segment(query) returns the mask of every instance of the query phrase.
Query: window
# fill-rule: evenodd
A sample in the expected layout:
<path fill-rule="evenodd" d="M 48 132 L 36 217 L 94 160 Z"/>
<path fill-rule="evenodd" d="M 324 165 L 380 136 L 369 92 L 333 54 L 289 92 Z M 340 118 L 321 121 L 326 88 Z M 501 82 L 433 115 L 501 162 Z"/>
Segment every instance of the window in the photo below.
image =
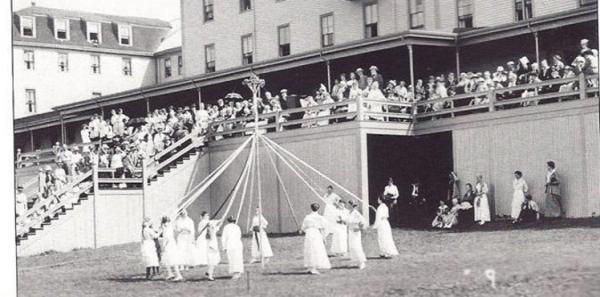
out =
<path fill-rule="evenodd" d="M 128 76 L 132 76 L 132 62 L 131 58 L 122 58 L 122 63 L 123 75 Z"/>
<path fill-rule="evenodd" d="M 165 58 L 164 61 L 164 74 L 165 78 L 171 77 L 172 73 L 172 69 L 171 58 Z"/>
<path fill-rule="evenodd" d="M 240 10 L 241 12 L 248 11 L 252 9 L 252 0 L 240 0 Z"/>
<path fill-rule="evenodd" d="M 410 28 L 413 29 L 420 28 L 424 27 L 425 23 L 424 22 L 424 7 L 423 0 L 410 0 Z"/>
<path fill-rule="evenodd" d="M 69 68 L 68 67 L 68 54 L 66 53 L 58 53 L 58 70 L 61 72 L 67 72 Z"/>
<path fill-rule="evenodd" d="M 461 28 L 472 28 L 473 26 L 473 0 L 458 0 L 458 27 Z"/>
<path fill-rule="evenodd" d="M 100 56 L 98 55 L 91 55 L 91 72 L 94 74 L 100 74 L 101 72 Z"/>
<path fill-rule="evenodd" d="M 131 39 L 131 26 L 127 25 L 120 25 L 118 26 L 119 44 L 121 45 L 125 45 L 129 46 L 132 44 Z"/>
<path fill-rule="evenodd" d="M 92 98 L 94 98 L 101 97 L 102 95 L 102 93 L 100 92 L 92 92 Z"/>
<path fill-rule="evenodd" d="M 375 1 L 375 3 L 368 4 L 364 6 L 365 29 L 365 38 L 378 37 L 378 5 Z"/>
<path fill-rule="evenodd" d="M 278 27 L 278 36 L 279 56 L 281 57 L 290 55 L 290 28 L 289 24 L 287 24 Z"/>
<path fill-rule="evenodd" d="M 321 43 L 322 47 L 326 47 L 334 45 L 334 18 L 333 13 L 332 13 L 321 16 Z"/>
<path fill-rule="evenodd" d="M 177 57 L 178 61 L 178 75 L 182 75 L 183 73 L 183 59 L 181 55 L 180 55 Z"/>
<path fill-rule="evenodd" d="M 55 18 L 54 21 L 54 25 L 55 35 L 56 39 L 63 40 L 68 40 L 69 38 L 69 20 L 67 19 L 59 19 Z"/>
<path fill-rule="evenodd" d="M 25 68 L 28 70 L 34 70 L 35 68 L 35 59 L 34 52 L 30 50 L 25 50 L 24 53 L 24 58 Z"/>
<path fill-rule="evenodd" d="M 88 22 L 86 23 L 87 31 L 87 36 L 88 42 L 96 43 L 100 43 L 102 42 L 101 37 L 101 27 L 100 23 L 92 22 Z"/>
<path fill-rule="evenodd" d="M 25 91 L 26 97 L 26 101 L 27 109 L 29 113 L 36 113 L 36 94 L 35 89 L 26 89 Z"/>
<path fill-rule="evenodd" d="M 247 34 L 249 35 L 242 36 L 242 64 L 245 65 L 252 64 L 253 62 L 253 45 L 252 34 Z"/>
<path fill-rule="evenodd" d="M 205 0 L 203 1 L 204 13 L 204 22 L 206 22 L 210 21 L 214 19 L 214 0 Z"/>
<path fill-rule="evenodd" d="M 205 72 L 207 73 L 211 73 L 216 71 L 215 62 L 215 48 L 214 44 L 210 44 L 205 46 Z"/>
<path fill-rule="evenodd" d="M 519 21 L 531 18 L 533 16 L 532 11 L 532 1 L 530 0 L 515 0 L 515 16 L 517 21 Z"/>
<path fill-rule="evenodd" d="M 20 17 L 21 31 L 21 35 L 24 37 L 35 37 L 35 18 L 31 16 L 22 16 Z"/>

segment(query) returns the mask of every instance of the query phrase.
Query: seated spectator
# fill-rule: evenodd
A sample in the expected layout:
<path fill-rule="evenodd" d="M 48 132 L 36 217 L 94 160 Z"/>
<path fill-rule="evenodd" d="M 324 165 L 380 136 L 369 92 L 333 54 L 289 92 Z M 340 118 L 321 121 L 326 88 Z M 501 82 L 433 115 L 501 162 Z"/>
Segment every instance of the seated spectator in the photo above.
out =
<path fill-rule="evenodd" d="M 522 203 L 521 210 L 519 217 L 517 221 L 520 222 L 532 222 L 536 221 L 540 219 L 540 216 L 538 204 L 534 201 L 533 202 L 532 197 L 529 193 L 525 195 L 526 200 Z"/>
<path fill-rule="evenodd" d="M 449 211 L 448 207 L 444 201 L 440 199 L 439 204 L 439 205 L 437 209 L 436 215 L 432 223 L 432 227 L 437 228 L 443 228 L 444 226 L 444 216 L 447 215 L 448 211 Z"/>

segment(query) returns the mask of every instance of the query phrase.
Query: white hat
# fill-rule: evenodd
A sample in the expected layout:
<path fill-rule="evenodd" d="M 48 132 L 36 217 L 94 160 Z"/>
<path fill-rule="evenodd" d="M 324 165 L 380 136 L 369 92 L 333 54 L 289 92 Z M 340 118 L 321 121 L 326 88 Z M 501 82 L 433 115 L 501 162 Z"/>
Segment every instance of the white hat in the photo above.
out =
<path fill-rule="evenodd" d="M 589 42 L 589 40 L 587 39 L 581 39 L 580 44 L 588 44 Z"/>
<path fill-rule="evenodd" d="M 370 70 L 374 70 L 378 71 L 378 67 L 376 66 L 370 66 L 369 70 L 370 68 Z"/>
<path fill-rule="evenodd" d="M 503 72 L 504 71 L 504 67 L 500 66 L 497 67 L 497 72 Z"/>
<path fill-rule="evenodd" d="M 280 93 L 286 93 L 289 91 L 286 89 L 282 89 L 281 88 Z"/>
<path fill-rule="evenodd" d="M 358 68 L 357 67 L 356 72 L 363 72 L 363 69 L 362 68 Z"/>

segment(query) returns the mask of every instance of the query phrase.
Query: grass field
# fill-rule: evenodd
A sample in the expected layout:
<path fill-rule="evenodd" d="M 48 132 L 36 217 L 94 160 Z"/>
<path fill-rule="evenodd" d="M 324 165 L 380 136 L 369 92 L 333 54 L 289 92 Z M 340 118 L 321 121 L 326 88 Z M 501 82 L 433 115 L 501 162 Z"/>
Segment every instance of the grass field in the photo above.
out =
<path fill-rule="evenodd" d="M 139 244 L 131 244 L 91 250 L 83 250 L 17 259 L 19 296 L 209 296 L 570 296 L 600 296 L 600 219 L 551 221 L 526 228 L 516 228 L 500 221 L 484 228 L 477 226 L 459 232 L 425 231 L 394 229 L 394 237 L 401 255 L 391 260 L 379 260 L 375 233 L 371 230 L 362 240 L 369 259 L 365 270 L 356 270 L 348 260 L 332 258 L 333 269 L 317 276 L 305 274 L 302 265 L 302 236 L 274 237 L 271 242 L 275 256 L 263 271 L 260 264 L 246 265 L 249 274 L 237 281 L 228 280 L 226 265 L 220 265 L 217 270 L 217 282 L 207 282 L 204 277 L 205 267 L 184 272 L 185 282 L 175 283 L 158 280 L 144 281 L 144 270 L 138 256 Z M 495 289 L 483 272 L 489 269 L 495 271 Z M 247 249 L 245 256 L 249 255 L 249 239 L 243 239 Z"/>

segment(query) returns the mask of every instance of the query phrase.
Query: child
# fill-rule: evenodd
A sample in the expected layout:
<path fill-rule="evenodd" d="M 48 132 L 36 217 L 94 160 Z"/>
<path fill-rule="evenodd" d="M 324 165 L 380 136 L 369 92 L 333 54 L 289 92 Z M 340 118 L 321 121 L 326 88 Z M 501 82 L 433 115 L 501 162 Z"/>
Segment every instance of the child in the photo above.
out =
<path fill-rule="evenodd" d="M 444 217 L 448 212 L 448 207 L 444 201 L 440 199 L 438 210 L 434 219 L 432 223 L 432 227 L 437 228 L 443 228 L 444 226 Z"/>
<path fill-rule="evenodd" d="M 152 224 L 150 219 L 146 218 L 143 223 L 141 250 L 142 258 L 144 262 L 146 269 L 146 280 L 150 279 L 158 274 L 159 262 L 158 255 L 156 249 L 154 240 L 160 235 L 152 228 Z"/>
<path fill-rule="evenodd" d="M 536 221 L 540 219 L 539 208 L 536 202 L 532 200 L 532 196 L 530 194 L 526 194 L 525 197 L 526 198 L 521 207 L 521 211 L 519 216 L 518 221 L 523 222 L 531 222 Z"/>

